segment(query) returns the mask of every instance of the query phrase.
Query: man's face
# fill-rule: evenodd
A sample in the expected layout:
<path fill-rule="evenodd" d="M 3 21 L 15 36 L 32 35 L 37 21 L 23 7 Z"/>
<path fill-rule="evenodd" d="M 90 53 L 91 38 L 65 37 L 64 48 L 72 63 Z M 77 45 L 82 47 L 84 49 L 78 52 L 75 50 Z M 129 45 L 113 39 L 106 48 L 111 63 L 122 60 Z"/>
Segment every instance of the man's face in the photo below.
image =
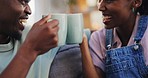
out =
<path fill-rule="evenodd" d="M 20 39 L 22 30 L 24 29 L 24 27 L 22 23 L 22 20 L 24 20 L 28 19 L 28 15 L 32 14 L 31 13 L 31 12 L 30 8 L 28 4 L 30 0 L 0 0 L 0 35 L 5 35 L 10 36 L 17 39 Z"/>

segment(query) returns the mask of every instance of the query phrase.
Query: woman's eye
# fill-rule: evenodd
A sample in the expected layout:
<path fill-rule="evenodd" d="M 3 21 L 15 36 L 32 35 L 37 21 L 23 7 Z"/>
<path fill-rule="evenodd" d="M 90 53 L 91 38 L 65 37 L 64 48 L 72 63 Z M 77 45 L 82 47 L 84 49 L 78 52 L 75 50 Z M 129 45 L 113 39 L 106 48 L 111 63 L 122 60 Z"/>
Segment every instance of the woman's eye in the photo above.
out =
<path fill-rule="evenodd" d="M 21 2 L 24 6 L 26 4 L 25 1 L 21 1 Z"/>
<path fill-rule="evenodd" d="M 98 2 L 101 2 L 101 0 L 98 0 Z"/>

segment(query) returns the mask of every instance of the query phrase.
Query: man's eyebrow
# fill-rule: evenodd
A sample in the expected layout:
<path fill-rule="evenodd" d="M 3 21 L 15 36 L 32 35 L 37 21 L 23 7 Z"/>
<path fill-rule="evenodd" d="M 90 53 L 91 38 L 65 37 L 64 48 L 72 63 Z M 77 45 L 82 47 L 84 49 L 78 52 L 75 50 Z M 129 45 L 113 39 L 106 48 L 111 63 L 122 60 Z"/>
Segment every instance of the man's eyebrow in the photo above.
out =
<path fill-rule="evenodd" d="M 32 0 L 23 0 L 27 3 L 28 3 Z"/>

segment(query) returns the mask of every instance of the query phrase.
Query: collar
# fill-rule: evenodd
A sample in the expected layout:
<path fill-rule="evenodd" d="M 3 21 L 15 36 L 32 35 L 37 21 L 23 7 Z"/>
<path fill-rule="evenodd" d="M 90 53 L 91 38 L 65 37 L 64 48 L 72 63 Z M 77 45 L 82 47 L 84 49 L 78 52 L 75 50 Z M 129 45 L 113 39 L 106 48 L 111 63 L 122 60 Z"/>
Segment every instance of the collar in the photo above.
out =
<path fill-rule="evenodd" d="M 137 15 L 136 18 L 136 20 L 134 28 L 131 36 L 129 41 L 127 45 L 130 45 L 134 43 L 133 37 L 134 38 L 135 37 L 137 30 L 138 25 L 138 21 L 140 17 L 140 15 Z M 114 41 L 113 44 L 114 46 L 114 43 L 117 48 L 120 47 L 121 47 L 122 44 L 118 36 L 116 31 L 115 30 L 114 28 L 113 33 L 114 35 L 113 40 Z"/>
<path fill-rule="evenodd" d="M 5 44 L 0 44 L 0 53 L 7 52 L 13 49 L 14 45 L 13 47 L 13 39 L 11 38 L 9 43 Z"/>

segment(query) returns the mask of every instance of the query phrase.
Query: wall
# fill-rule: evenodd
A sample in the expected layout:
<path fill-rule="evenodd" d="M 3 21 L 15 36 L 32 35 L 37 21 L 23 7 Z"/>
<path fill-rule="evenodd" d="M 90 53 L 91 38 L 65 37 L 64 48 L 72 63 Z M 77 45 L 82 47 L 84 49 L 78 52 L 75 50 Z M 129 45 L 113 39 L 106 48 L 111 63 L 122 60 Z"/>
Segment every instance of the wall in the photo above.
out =
<path fill-rule="evenodd" d="M 67 0 L 62 0 L 62 3 L 61 0 L 36 0 L 35 3 L 35 21 L 36 21 L 42 18 L 42 15 L 46 15 L 50 13 L 64 13 L 68 11 L 68 5 L 66 3 Z"/>
<path fill-rule="evenodd" d="M 32 10 L 32 15 L 31 15 L 29 20 L 28 22 L 29 24 L 33 24 L 35 22 L 41 19 L 42 17 L 42 15 L 46 15 L 50 13 L 75 13 L 79 12 L 83 13 L 84 19 L 84 24 L 85 26 L 83 27 L 87 28 L 90 28 L 92 30 L 101 29 L 103 26 L 101 12 L 99 12 L 96 6 L 96 0 L 77 0 L 78 4 L 77 2 L 77 5 L 73 6 L 74 7 L 69 6 L 67 1 L 69 0 L 31 0 L 30 5 L 33 11 Z"/>
<path fill-rule="evenodd" d="M 68 8 L 69 9 L 67 4 L 67 0 L 62 0 L 62 3 L 61 0 L 31 0 L 31 2 L 29 4 L 31 8 L 32 12 L 32 13 L 29 18 L 28 20 L 28 24 L 31 25 L 35 22 L 41 19 L 42 17 L 42 15 L 46 15 L 50 13 L 64 13 L 68 12 Z"/>

